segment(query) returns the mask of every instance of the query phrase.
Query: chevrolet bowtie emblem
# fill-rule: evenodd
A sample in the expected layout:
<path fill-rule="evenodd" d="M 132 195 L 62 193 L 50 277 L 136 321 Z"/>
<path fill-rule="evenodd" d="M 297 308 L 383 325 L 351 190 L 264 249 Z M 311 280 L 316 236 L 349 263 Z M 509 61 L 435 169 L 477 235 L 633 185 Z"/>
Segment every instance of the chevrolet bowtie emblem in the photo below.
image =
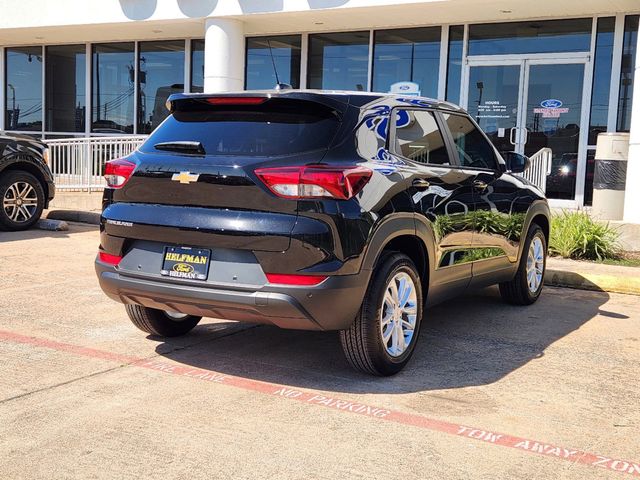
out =
<path fill-rule="evenodd" d="M 172 181 L 178 181 L 182 184 L 188 184 L 192 182 L 197 182 L 198 178 L 199 178 L 199 174 L 192 174 L 188 171 L 183 171 L 179 173 L 174 173 L 172 177 Z"/>

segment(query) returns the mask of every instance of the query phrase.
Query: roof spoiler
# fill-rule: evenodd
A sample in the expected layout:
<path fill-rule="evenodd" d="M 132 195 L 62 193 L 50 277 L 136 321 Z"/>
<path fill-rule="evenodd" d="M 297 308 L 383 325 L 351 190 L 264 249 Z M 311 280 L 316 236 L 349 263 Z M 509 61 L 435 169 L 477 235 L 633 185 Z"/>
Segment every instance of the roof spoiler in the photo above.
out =
<path fill-rule="evenodd" d="M 272 99 L 295 100 L 318 103 L 335 110 L 342 114 L 347 110 L 349 99 L 347 95 L 342 98 L 334 95 L 305 92 L 288 90 L 243 92 L 233 93 L 207 94 L 203 93 L 193 94 L 178 93 L 170 95 L 166 103 L 167 110 L 172 113 L 176 111 L 184 111 L 201 108 L 207 106 L 229 106 L 236 105 L 240 106 L 259 105 L 266 103 Z"/>

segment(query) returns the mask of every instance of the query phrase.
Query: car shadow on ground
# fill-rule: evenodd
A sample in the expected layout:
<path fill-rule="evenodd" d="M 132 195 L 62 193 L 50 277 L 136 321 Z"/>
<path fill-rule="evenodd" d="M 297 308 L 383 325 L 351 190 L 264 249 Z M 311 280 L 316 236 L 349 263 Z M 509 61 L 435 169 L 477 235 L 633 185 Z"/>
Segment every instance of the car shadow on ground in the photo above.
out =
<path fill-rule="evenodd" d="M 509 306 L 502 302 L 496 288 L 490 288 L 442 304 L 426 311 L 426 318 L 413 359 L 402 372 L 392 377 L 382 379 L 358 373 L 350 368 L 343 356 L 336 332 L 310 332 L 287 330 L 266 326 L 250 328 L 237 332 L 237 323 L 226 323 L 230 334 L 211 341 L 197 342 L 197 336 L 209 336 L 207 324 L 197 327 L 189 336 L 196 341 L 194 346 L 180 349 L 170 348 L 179 341 L 165 340 L 155 348 L 159 354 L 182 364 L 236 376 L 301 388 L 350 393 L 404 393 L 455 388 L 492 384 L 531 361 L 543 356 L 546 348 L 561 338 L 576 330 L 599 314 L 618 315 L 599 309 L 609 298 L 608 293 L 552 288 L 546 288 L 538 303 L 528 307 Z"/>
<path fill-rule="evenodd" d="M 98 227 L 94 225 L 83 224 L 79 223 L 70 223 L 70 229 L 66 231 L 55 231 L 39 229 L 35 226 L 27 230 L 11 232 L 0 230 L 0 245 L 19 241 L 46 238 L 66 238 L 73 234 L 91 231 L 98 231 Z"/>

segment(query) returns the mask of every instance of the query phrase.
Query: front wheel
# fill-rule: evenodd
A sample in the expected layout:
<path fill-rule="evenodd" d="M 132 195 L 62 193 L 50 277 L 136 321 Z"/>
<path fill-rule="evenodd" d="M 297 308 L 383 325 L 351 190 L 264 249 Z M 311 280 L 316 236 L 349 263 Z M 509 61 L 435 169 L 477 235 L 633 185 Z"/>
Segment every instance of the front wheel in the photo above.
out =
<path fill-rule="evenodd" d="M 546 238 L 543 231 L 537 224 L 533 224 L 530 228 L 526 238 L 520 263 L 515 276 L 511 281 L 500 283 L 499 287 L 502 298 L 508 303 L 515 305 L 529 305 L 534 303 L 539 297 L 542 290 L 546 268 L 547 249 Z"/>
<path fill-rule="evenodd" d="M 380 376 L 388 376 L 399 372 L 408 362 L 414 351 L 421 325 L 423 301 L 420 277 L 414 264 L 405 254 L 393 253 L 384 257 L 374 271 L 370 284 L 359 312 L 350 328 L 340 332 L 341 342 L 346 358 L 354 369 L 367 373 Z"/>
<path fill-rule="evenodd" d="M 167 312 L 160 310 L 133 304 L 126 304 L 125 308 L 130 319 L 135 326 L 144 332 L 163 337 L 175 337 L 184 335 L 190 331 L 198 324 L 202 317 L 183 314 L 175 312 Z"/>

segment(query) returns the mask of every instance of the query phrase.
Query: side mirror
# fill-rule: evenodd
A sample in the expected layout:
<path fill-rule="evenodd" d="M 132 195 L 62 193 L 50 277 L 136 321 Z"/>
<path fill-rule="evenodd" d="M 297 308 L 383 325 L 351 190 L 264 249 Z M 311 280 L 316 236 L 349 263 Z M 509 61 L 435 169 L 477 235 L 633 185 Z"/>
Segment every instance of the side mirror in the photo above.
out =
<path fill-rule="evenodd" d="M 530 160 L 527 156 L 514 152 L 507 152 L 503 153 L 503 159 L 505 159 L 507 171 L 509 171 L 512 173 L 522 173 L 529 168 L 530 164 Z"/>

